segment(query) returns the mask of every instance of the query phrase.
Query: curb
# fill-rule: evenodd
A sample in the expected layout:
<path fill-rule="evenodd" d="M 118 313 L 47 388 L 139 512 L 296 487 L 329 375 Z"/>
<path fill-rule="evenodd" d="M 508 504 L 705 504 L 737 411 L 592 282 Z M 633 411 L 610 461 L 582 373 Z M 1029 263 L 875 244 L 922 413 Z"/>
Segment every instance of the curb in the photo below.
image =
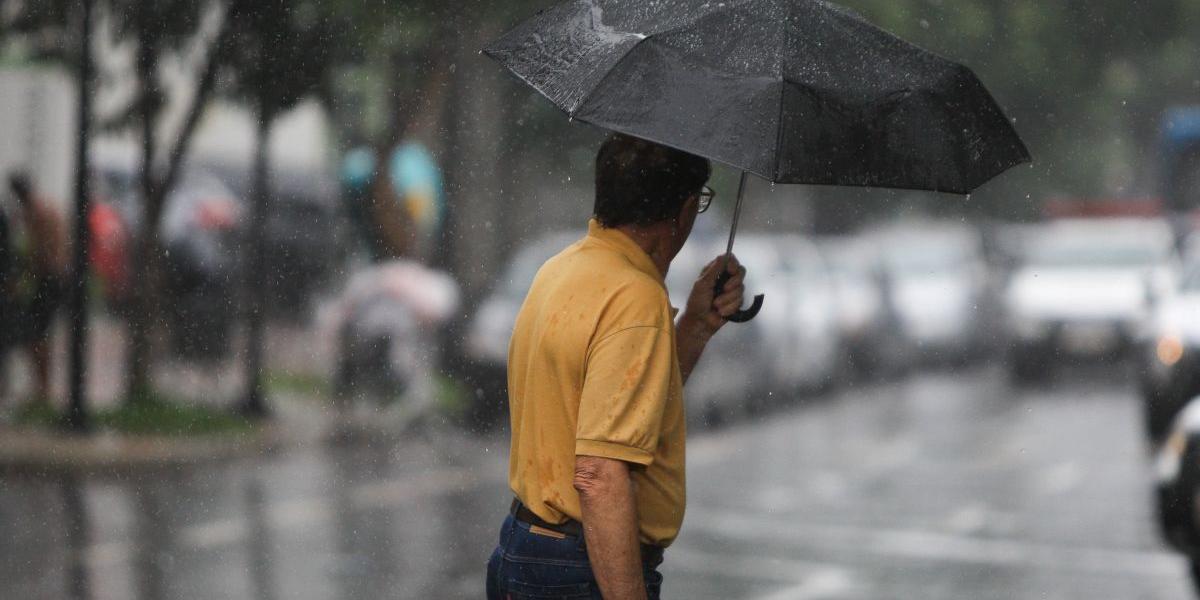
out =
<path fill-rule="evenodd" d="M 282 429 L 274 425 L 263 425 L 248 433 L 205 437 L 135 436 L 106 433 L 82 436 L 38 429 L 5 427 L 0 426 L 0 474 L 46 475 L 51 474 L 86 474 L 160 469 L 227 460 L 258 455 L 272 451 L 284 442 Z"/>

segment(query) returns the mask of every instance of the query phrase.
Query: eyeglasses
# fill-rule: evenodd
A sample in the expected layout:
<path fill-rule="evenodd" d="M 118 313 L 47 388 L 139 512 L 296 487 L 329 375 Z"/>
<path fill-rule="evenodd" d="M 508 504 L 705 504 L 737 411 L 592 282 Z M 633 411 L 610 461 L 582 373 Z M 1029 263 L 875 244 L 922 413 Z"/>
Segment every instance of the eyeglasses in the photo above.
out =
<path fill-rule="evenodd" d="M 706 185 L 704 185 L 699 193 L 698 208 L 698 214 L 706 212 L 709 208 L 715 196 L 715 191 Z"/>

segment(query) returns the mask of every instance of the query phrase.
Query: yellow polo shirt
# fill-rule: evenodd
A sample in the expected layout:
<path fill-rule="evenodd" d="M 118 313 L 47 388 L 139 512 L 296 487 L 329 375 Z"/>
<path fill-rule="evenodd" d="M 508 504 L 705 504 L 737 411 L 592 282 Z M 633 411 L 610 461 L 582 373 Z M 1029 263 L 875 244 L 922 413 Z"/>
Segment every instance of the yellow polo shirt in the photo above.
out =
<path fill-rule="evenodd" d="M 632 463 L 641 542 L 666 546 L 676 538 L 683 518 L 685 502 L 685 416 L 672 310 L 663 278 L 649 256 L 629 237 L 617 230 L 604 228 L 591 220 L 588 235 L 545 263 L 536 276 L 518 316 L 509 348 L 508 379 L 512 434 L 509 479 L 512 490 L 530 510 L 549 522 L 562 523 L 567 518 L 581 520 L 580 500 L 572 484 L 576 455 L 599 456 Z"/>

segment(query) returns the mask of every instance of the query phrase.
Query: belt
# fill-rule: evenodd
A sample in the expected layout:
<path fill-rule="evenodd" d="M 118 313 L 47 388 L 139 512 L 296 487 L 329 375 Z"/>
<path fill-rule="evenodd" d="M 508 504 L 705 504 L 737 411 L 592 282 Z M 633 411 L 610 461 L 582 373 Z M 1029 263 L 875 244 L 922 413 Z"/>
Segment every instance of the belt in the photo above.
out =
<path fill-rule="evenodd" d="M 583 531 L 582 524 L 578 521 L 568 518 L 566 522 L 559 524 L 551 523 L 541 518 L 526 507 L 518 498 L 514 498 L 510 508 L 510 514 L 519 521 L 563 534 L 583 539 Z M 643 562 L 648 562 L 656 564 L 661 563 L 664 551 L 663 547 L 655 545 L 642 543 L 640 547 Z"/>

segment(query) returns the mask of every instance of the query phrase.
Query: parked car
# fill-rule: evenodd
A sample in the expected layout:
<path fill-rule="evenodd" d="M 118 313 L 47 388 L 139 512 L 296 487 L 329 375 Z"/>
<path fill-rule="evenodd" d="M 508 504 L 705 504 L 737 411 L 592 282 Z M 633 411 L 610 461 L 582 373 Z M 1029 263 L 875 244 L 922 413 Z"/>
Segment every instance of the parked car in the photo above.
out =
<path fill-rule="evenodd" d="M 766 390 L 766 381 L 770 368 L 766 362 L 760 330 L 764 317 L 762 313 L 751 323 L 728 325 L 710 341 L 700 362 L 685 385 L 685 399 L 689 421 L 697 425 L 713 425 L 733 420 L 746 413 Z M 689 241 L 672 262 L 666 283 L 672 304 L 682 310 L 703 267 L 725 249 L 714 239 L 701 238 Z M 735 252 L 744 264 L 759 268 L 762 257 L 750 257 L 753 251 L 748 252 L 740 245 Z M 764 293 L 760 283 L 751 277 L 747 281 L 747 293 Z"/>
<path fill-rule="evenodd" d="M 1167 543 L 1188 558 L 1193 585 L 1200 594 L 1200 522 L 1196 517 L 1200 512 L 1200 397 L 1190 401 L 1174 420 L 1167 438 L 1157 449 L 1155 466 L 1156 474 L 1156 504 L 1160 534 Z"/>
<path fill-rule="evenodd" d="M 178 355 L 194 359 L 215 359 L 228 355 L 231 349 L 232 333 L 238 317 L 244 215 L 241 203 L 227 185 L 212 174 L 191 172 L 168 195 L 160 230 L 164 253 L 163 266 L 166 298 L 171 310 L 167 311 L 173 351 Z"/>
<path fill-rule="evenodd" d="M 978 356 L 986 346 L 993 311 L 986 294 L 987 267 L 983 258 L 981 237 L 976 229 L 966 225 L 937 222 L 907 224 L 879 232 L 873 238 L 882 257 L 884 297 L 896 321 L 901 338 L 907 343 L 908 354 L 920 360 L 938 363 L 962 363 Z"/>
<path fill-rule="evenodd" d="M 821 239 L 820 248 L 830 271 L 834 306 L 839 332 L 850 368 L 854 375 L 868 377 L 895 372 L 902 365 L 904 351 L 894 312 L 884 296 L 884 276 L 882 263 L 877 247 L 860 235 Z"/>
<path fill-rule="evenodd" d="M 1038 379 L 1047 375 L 1058 360 L 1085 358 L 1120 357 L 1132 349 L 1152 299 L 1169 291 L 1175 276 L 1171 230 L 1165 223 L 1155 220 L 1101 219 L 1054 222 L 1029 235 L 1021 265 L 1013 272 L 1004 295 L 1008 327 L 1009 371 L 1016 380 Z"/>
<path fill-rule="evenodd" d="M 792 334 L 788 339 L 789 345 L 780 356 L 784 359 L 776 373 L 776 380 L 785 394 L 801 391 L 825 391 L 835 386 L 846 372 L 848 351 L 839 323 L 838 298 L 832 274 L 827 261 L 812 241 L 799 235 L 787 235 L 774 238 L 786 269 L 790 288 L 781 301 L 786 303 Z"/>
<path fill-rule="evenodd" d="M 509 344 L 517 316 L 537 272 L 546 261 L 582 237 L 583 233 L 575 231 L 555 231 L 538 237 L 516 250 L 503 275 L 469 321 L 462 351 L 468 365 L 465 375 L 477 392 L 474 419 L 483 425 L 504 415 L 507 404 L 507 358 Z"/>
<path fill-rule="evenodd" d="M 1200 396 L 1200 256 L 1189 257 L 1177 288 L 1156 303 L 1152 309 L 1138 353 L 1145 422 L 1148 433 L 1152 440 L 1160 440 L 1167 432 L 1168 427 L 1175 416 L 1192 397 Z"/>

